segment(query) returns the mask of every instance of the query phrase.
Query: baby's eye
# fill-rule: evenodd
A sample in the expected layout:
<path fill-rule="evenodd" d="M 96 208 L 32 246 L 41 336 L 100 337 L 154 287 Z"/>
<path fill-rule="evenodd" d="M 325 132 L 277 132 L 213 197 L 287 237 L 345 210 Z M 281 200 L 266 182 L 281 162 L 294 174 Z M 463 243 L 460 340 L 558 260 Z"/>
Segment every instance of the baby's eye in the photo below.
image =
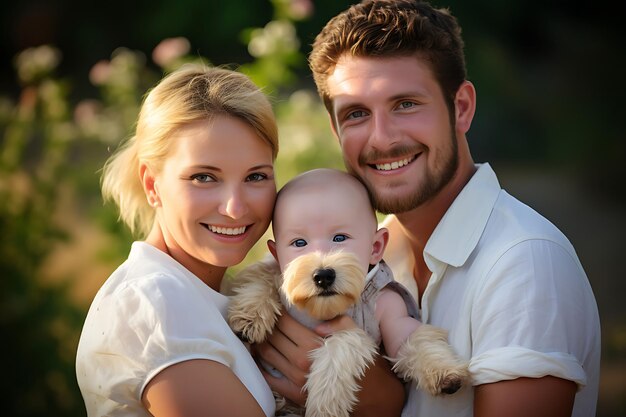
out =
<path fill-rule="evenodd" d="M 340 243 L 340 242 L 344 242 L 348 238 L 346 235 L 342 234 L 338 234 L 333 237 L 333 242 Z"/>
<path fill-rule="evenodd" d="M 306 240 L 302 239 L 295 239 L 291 244 L 292 246 L 299 247 L 303 247 L 307 245 L 307 244 Z"/>
<path fill-rule="evenodd" d="M 191 176 L 191 180 L 195 182 L 202 183 L 206 183 L 215 181 L 215 180 L 211 175 L 207 174 L 195 174 Z"/>

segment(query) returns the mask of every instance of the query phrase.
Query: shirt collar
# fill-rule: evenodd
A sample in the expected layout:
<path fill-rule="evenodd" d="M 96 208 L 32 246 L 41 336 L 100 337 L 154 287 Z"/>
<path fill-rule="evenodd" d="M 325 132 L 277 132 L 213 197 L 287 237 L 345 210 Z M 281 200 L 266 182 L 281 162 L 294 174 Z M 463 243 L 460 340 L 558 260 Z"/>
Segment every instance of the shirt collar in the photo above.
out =
<path fill-rule="evenodd" d="M 373 276 L 377 273 L 380 268 L 380 262 L 379 262 L 369 270 L 366 276 L 366 282 L 369 282 Z"/>
<path fill-rule="evenodd" d="M 476 246 L 486 226 L 489 217 L 500 192 L 501 188 L 496 176 L 489 164 L 476 164 L 478 169 L 451 205 L 435 229 L 428 241 L 424 251 L 425 258 L 429 257 L 455 267 L 460 267 L 465 263 Z"/>

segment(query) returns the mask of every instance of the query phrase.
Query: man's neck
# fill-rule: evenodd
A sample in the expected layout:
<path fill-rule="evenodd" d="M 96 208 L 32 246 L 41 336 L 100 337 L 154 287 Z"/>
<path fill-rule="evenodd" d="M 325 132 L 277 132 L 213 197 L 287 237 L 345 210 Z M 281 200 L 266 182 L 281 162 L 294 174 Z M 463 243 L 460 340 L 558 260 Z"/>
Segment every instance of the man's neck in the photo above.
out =
<path fill-rule="evenodd" d="M 415 263 L 413 274 L 418 290 L 418 300 L 421 306 L 421 298 L 431 276 L 431 272 L 426 265 L 423 254 L 426 245 L 435 229 L 449 208 L 476 171 L 473 161 L 468 161 L 472 163 L 460 166 L 456 176 L 434 197 L 420 206 L 408 212 L 395 214 L 409 243 L 414 257 Z"/>

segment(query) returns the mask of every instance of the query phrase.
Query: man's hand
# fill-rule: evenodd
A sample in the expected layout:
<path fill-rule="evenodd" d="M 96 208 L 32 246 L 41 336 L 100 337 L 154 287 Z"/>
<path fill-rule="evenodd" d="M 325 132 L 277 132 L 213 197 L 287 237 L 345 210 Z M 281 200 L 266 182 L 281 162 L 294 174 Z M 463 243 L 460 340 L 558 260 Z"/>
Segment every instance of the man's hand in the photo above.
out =
<path fill-rule="evenodd" d="M 317 326 L 313 331 L 302 325 L 284 311 L 273 333 L 264 343 L 253 346 L 253 351 L 258 356 L 281 372 L 286 378 L 277 378 L 263 371 L 265 378 L 272 390 L 297 404 L 305 406 L 307 396 L 304 387 L 311 363 L 308 352 L 321 346 L 323 338 L 341 330 L 347 330 L 357 326 L 349 316 L 340 316 Z M 400 381 L 391 370 L 389 363 L 379 355 L 374 365 L 367 370 L 365 376 L 360 382 L 362 389 L 359 394 L 359 402 L 351 415 L 356 416 L 389 416 L 400 415 L 404 400 L 404 389 Z"/>
<path fill-rule="evenodd" d="M 349 316 L 341 316 L 321 324 L 313 331 L 298 322 L 287 313 L 283 312 L 272 334 L 265 342 L 253 346 L 253 352 L 262 359 L 282 373 L 286 378 L 277 378 L 262 370 L 265 379 L 273 390 L 294 402 L 303 406 L 306 401 L 306 393 L 304 389 L 306 378 L 310 370 L 311 363 L 308 352 L 322 346 L 322 338 L 340 330 L 345 330 L 356 327 L 354 322 Z"/>
<path fill-rule="evenodd" d="M 253 346 L 253 351 L 258 356 L 283 374 L 285 378 L 277 378 L 262 370 L 263 374 L 271 389 L 297 404 L 304 406 L 306 399 L 306 394 L 304 387 L 311 363 L 308 352 L 322 345 L 322 339 L 318 334 L 299 323 L 287 313 L 283 312 L 271 336 L 264 342 Z"/>

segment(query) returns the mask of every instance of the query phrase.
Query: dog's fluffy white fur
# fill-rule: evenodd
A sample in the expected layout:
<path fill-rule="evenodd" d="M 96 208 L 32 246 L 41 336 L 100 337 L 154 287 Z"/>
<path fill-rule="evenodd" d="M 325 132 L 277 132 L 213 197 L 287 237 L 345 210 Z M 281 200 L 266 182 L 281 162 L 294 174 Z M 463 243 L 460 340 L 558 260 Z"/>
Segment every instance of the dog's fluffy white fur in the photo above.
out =
<path fill-rule="evenodd" d="M 315 252 L 301 256 L 290 263 L 282 275 L 277 263 L 270 258 L 254 263 L 239 273 L 233 283 L 233 294 L 229 307 L 229 323 L 232 329 L 249 342 L 260 343 L 270 335 L 276 323 L 283 304 L 294 317 L 310 326 L 322 320 L 327 320 L 344 313 L 359 300 L 365 285 L 365 278 L 354 255 L 340 252 L 325 254 Z M 375 359 L 377 348 L 373 339 L 363 329 L 356 328 L 350 330 L 337 332 L 325 339 L 323 345 L 311 352 L 312 363 L 305 387 L 308 393 L 306 408 L 306 417 L 348 417 L 356 402 L 359 389 L 358 381 Z M 408 380 L 418 380 L 418 386 L 434 395 L 455 392 L 468 378 L 467 365 L 456 356 L 448 344 L 445 330 L 422 323 L 401 346 L 396 358 L 389 358 L 394 362 L 393 369 L 400 376 Z M 330 293 L 322 291 L 312 278 L 317 270 L 334 269 L 336 276 Z"/>

